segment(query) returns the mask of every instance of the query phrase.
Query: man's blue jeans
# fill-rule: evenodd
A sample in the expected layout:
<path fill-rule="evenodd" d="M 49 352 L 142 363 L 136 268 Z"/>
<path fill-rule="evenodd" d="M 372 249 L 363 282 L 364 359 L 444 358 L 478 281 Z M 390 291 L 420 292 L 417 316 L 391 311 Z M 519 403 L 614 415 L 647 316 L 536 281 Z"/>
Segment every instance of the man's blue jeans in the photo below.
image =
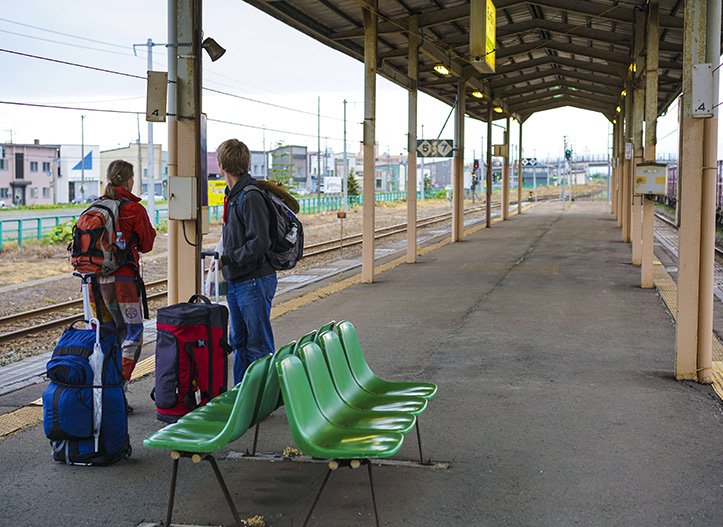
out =
<path fill-rule="evenodd" d="M 241 281 L 228 281 L 227 301 L 230 313 L 230 345 L 235 350 L 233 367 L 234 379 L 234 385 L 239 383 L 242 379 L 248 366 L 257 359 L 265 355 L 273 354 L 275 350 L 270 318 L 271 306 L 276 289 L 277 281 L 276 272 L 262 277 Z"/>

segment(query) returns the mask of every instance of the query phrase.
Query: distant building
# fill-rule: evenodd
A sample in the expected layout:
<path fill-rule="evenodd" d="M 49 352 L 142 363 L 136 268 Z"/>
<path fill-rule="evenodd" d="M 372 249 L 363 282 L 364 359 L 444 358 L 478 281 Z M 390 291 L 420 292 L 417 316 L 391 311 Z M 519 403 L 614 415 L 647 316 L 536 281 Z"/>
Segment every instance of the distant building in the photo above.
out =
<path fill-rule="evenodd" d="M 57 203 L 67 203 L 77 200 L 94 198 L 102 194 L 102 179 L 100 165 L 100 151 L 98 145 L 60 145 L 60 169 L 57 184 Z"/>
<path fill-rule="evenodd" d="M 304 189 L 310 192 L 313 187 L 311 176 L 307 169 L 307 147 L 296 145 L 290 145 L 277 148 L 270 151 L 270 164 L 269 179 L 288 179 L 290 185 L 298 189 Z"/>
<path fill-rule="evenodd" d="M 56 190 L 56 182 L 60 175 L 60 145 L 40 145 L 39 140 L 35 140 L 34 144 L 0 144 L 0 200 L 4 201 L 6 205 L 29 205 L 52 204 L 57 201 Z"/>
<path fill-rule="evenodd" d="M 315 193 L 317 189 L 317 181 L 319 181 L 319 169 L 321 169 L 321 174 L 322 188 L 323 186 L 323 178 L 328 177 L 332 177 L 337 175 L 333 152 L 325 151 L 320 152 L 308 152 L 308 171 L 311 176 L 312 188 L 307 189 Z"/>
<path fill-rule="evenodd" d="M 249 172 L 252 177 L 256 179 L 264 180 L 268 179 L 268 156 L 266 152 L 260 151 L 250 151 L 250 161 Z M 218 164 L 216 152 L 207 152 L 207 169 L 209 179 L 221 179 L 222 177 Z"/>
<path fill-rule="evenodd" d="M 108 167 L 112 161 L 119 159 L 129 162 L 133 165 L 135 178 L 133 193 L 139 196 L 147 192 L 149 187 L 147 144 L 139 143 L 131 143 L 126 147 L 102 151 L 100 159 L 101 189 L 105 188 Z M 163 155 L 162 145 L 154 143 L 153 148 L 154 171 L 153 175 L 154 183 L 154 195 L 164 195 L 164 182 L 167 177 L 167 168 L 164 164 L 168 158 Z"/>

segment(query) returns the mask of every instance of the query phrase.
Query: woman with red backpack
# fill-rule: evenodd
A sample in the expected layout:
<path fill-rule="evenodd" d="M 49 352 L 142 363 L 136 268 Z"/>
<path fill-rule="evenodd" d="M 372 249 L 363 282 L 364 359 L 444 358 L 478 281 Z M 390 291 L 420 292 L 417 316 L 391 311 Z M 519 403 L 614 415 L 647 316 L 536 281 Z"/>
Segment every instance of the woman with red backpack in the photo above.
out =
<path fill-rule="evenodd" d="M 143 306 L 141 300 L 143 284 L 140 276 L 139 261 L 139 253 L 146 253 L 152 250 L 156 234 L 145 209 L 140 203 L 141 199 L 132 193 L 134 181 L 133 165 L 123 160 L 114 160 L 109 166 L 107 172 L 108 182 L 104 194 L 99 200 L 119 200 L 115 246 L 126 248 L 127 260 L 108 276 L 97 276 L 97 285 L 91 288 L 91 304 L 93 311 L 104 325 L 112 325 L 117 333 L 122 352 L 122 366 L 124 379 L 128 382 L 140 354 L 143 341 Z"/>

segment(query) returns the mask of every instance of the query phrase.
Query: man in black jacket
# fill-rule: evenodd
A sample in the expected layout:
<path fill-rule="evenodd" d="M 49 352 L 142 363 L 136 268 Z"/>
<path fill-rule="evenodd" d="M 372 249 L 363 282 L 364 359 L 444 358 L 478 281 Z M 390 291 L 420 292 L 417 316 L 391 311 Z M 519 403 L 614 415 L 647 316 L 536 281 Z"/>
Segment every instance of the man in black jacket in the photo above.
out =
<path fill-rule="evenodd" d="M 219 168 L 227 183 L 227 193 L 224 214 L 223 237 L 223 254 L 220 260 L 221 270 L 228 283 L 227 301 L 230 312 L 230 344 L 234 350 L 234 385 L 241 381 L 248 366 L 259 357 L 273 353 L 275 349 L 270 317 L 271 305 L 277 286 L 276 273 L 265 256 L 271 245 L 270 232 L 270 214 L 264 197 L 260 191 L 248 187 L 257 181 L 248 174 L 250 155 L 247 146 L 236 139 L 228 139 L 217 148 L 217 157 Z"/>

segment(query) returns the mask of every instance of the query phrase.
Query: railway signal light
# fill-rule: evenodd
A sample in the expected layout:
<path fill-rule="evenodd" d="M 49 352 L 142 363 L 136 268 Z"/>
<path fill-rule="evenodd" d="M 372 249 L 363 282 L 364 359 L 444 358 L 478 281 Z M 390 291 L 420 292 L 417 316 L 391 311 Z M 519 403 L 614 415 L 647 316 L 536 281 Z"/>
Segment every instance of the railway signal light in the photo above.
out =
<path fill-rule="evenodd" d="M 570 161 L 572 157 L 572 150 L 568 148 L 568 149 L 565 150 L 565 159 L 568 161 Z"/>
<path fill-rule="evenodd" d="M 474 159 L 473 164 L 473 173 L 477 173 L 479 169 L 479 161 L 478 159 Z"/>

